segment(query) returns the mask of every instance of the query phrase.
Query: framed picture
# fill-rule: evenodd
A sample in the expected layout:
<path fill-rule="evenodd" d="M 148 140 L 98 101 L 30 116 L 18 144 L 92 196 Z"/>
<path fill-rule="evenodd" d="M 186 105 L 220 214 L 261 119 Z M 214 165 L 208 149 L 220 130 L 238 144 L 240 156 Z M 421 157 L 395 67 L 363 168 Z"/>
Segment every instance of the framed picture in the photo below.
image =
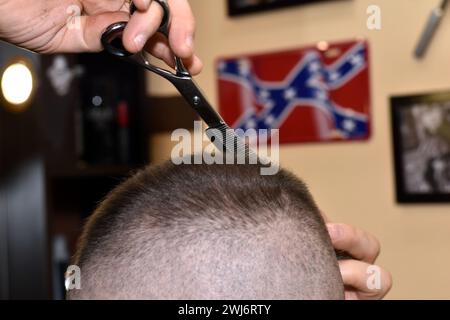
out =
<path fill-rule="evenodd" d="M 234 16 L 261 11 L 269 10 L 279 8 L 295 5 L 322 2 L 331 0 L 228 0 L 228 10 L 230 16 Z"/>
<path fill-rule="evenodd" d="M 401 203 L 446 202 L 450 202 L 450 91 L 445 92 L 408 96 L 391 97 L 392 124 L 393 134 L 397 201 Z"/>

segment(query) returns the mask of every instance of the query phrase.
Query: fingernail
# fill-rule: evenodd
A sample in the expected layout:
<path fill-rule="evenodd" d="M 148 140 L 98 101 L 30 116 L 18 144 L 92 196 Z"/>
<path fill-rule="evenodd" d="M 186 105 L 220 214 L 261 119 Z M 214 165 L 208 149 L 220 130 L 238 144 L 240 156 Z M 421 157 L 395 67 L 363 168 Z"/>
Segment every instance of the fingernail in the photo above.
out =
<path fill-rule="evenodd" d="M 134 38 L 134 42 L 136 46 L 137 51 L 138 50 L 140 50 L 144 47 L 145 43 L 145 36 L 143 35 L 139 35 Z"/>
<path fill-rule="evenodd" d="M 185 41 L 186 46 L 190 48 L 191 49 L 193 48 L 194 44 L 194 38 L 192 34 L 190 36 L 189 34 L 186 38 L 186 43 Z"/>
<path fill-rule="evenodd" d="M 338 240 L 341 236 L 341 229 L 338 225 L 332 224 L 328 224 L 327 227 L 329 233 L 332 240 Z"/>

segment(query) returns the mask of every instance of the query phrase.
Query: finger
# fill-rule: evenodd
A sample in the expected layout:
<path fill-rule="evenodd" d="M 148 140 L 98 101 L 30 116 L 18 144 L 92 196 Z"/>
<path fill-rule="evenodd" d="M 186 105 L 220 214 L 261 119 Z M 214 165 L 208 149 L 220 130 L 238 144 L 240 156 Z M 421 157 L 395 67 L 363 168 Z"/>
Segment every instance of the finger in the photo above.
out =
<path fill-rule="evenodd" d="M 200 73 L 203 67 L 201 60 L 195 55 L 190 58 L 186 59 L 183 59 L 183 63 L 184 65 L 188 70 L 191 75 L 196 75 Z"/>
<path fill-rule="evenodd" d="M 344 251 L 346 252 L 356 259 L 371 263 L 375 261 L 379 254 L 380 250 L 380 244 L 376 237 L 358 228 L 346 224 L 328 223 L 327 226 L 333 245 L 335 249 Z"/>
<path fill-rule="evenodd" d="M 388 293 L 392 286 L 392 277 L 389 272 L 379 267 L 363 262 L 355 260 L 344 260 L 339 262 L 339 266 L 343 281 L 347 289 L 346 296 L 347 298 L 370 299 L 381 299 Z"/>
<path fill-rule="evenodd" d="M 195 55 L 192 58 L 186 62 L 185 63 L 186 66 L 191 74 L 192 75 L 197 75 L 201 72 L 203 68 L 203 64 L 200 58 Z"/>
<path fill-rule="evenodd" d="M 89 16 L 81 16 L 73 17 L 61 31 L 61 40 L 55 48 L 52 48 L 48 51 L 57 52 L 94 52 L 101 51 L 103 48 L 101 42 L 101 37 L 106 28 L 113 23 L 120 21 L 127 21 L 129 17 L 127 13 L 118 11 L 119 12 L 112 12 Z"/>
<path fill-rule="evenodd" d="M 165 37 L 159 34 L 157 34 L 151 38 L 145 47 L 145 50 L 150 53 L 154 56 L 164 61 L 168 65 L 172 68 L 175 68 L 175 63 L 174 54 L 170 48 Z M 190 58 L 186 59 L 182 59 L 185 66 L 192 75 L 196 75 L 200 73 L 203 67 L 201 60 L 195 55 Z"/>
<path fill-rule="evenodd" d="M 164 61 L 168 65 L 172 68 L 176 67 L 175 66 L 175 60 L 174 55 L 169 47 L 166 38 L 160 34 L 155 34 L 148 42 L 145 47 L 145 51 L 149 52 L 151 54 L 155 57 Z"/>
<path fill-rule="evenodd" d="M 136 8 L 140 11 L 146 11 L 148 10 L 150 6 L 152 1 L 150 0 L 133 0 L 133 2 Z"/>
<path fill-rule="evenodd" d="M 163 9 L 157 2 L 153 1 L 147 11 L 136 11 L 130 19 L 127 26 L 124 31 L 123 38 L 123 42 L 124 46 L 129 52 L 134 53 L 138 52 L 142 50 L 149 39 L 149 38 L 153 36 L 159 27 L 161 23 L 163 16 Z"/>
<path fill-rule="evenodd" d="M 195 20 L 191 9 L 187 0 L 170 0 L 169 3 L 172 17 L 172 21 L 170 26 L 169 39 L 170 46 L 175 54 L 181 58 L 186 59 L 191 58 L 194 53 Z"/>

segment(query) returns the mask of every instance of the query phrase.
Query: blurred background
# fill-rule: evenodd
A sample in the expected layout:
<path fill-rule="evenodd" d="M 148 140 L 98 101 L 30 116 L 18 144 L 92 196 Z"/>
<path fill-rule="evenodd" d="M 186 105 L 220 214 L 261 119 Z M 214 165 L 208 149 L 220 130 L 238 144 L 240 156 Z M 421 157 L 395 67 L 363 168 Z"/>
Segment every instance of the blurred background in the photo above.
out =
<path fill-rule="evenodd" d="M 293 143 L 281 145 L 280 163 L 306 181 L 321 208 L 331 219 L 356 225 L 376 235 L 381 240 L 382 250 L 378 263 L 392 272 L 395 283 L 388 299 L 450 299 L 450 203 L 445 195 L 440 200 L 406 204 L 399 201 L 396 179 L 395 153 L 391 97 L 450 91 L 450 18 L 448 10 L 444 10 L 442 20 L 425 55 L 419 59 L 413 53 L 431 13 L 441 2 L 432 0 L 353 0 L 301 1 L 299 5 L 276 8 L 272 1 L 234 2 L 230 6 L 226 0 L 190 0 L 197 22 L 196 51 L 206 66 L 196 80 L 214 106 L 219 104 L 217 62 L 219 58 L 286 50 L 354 39 L 366 39 L 370 49 L 370 99 L 371 135 L 367 140 L 336 143 Z M 173 87 L 164 80 L 104 54 L 56 55 L 37 55 L 0 42 L 0 69 L 2 73 L 2 90 L 0 110 L 0 299 L 60 299 L 64 298 L 63 277 L 84 221 L 105 194 L 137 168 L 169 159 L 173 144 L 170 140 L 171 132 L 177 128 L 192 129 L 195 116 Z M 367 28 L 368 8 L 371 4 L 381 8 L 381 30 Z M 254 4 L 267 5 L 263 11 L 249 13 Z"/>

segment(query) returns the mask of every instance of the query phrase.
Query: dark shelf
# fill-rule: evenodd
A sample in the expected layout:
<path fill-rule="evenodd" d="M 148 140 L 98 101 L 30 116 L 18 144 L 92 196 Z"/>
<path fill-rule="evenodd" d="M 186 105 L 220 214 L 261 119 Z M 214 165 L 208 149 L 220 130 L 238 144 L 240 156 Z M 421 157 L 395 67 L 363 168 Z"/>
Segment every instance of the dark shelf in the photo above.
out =
<path fill-rule="evenodd" d="M 73 169 L 51 170 L 48 171 L 50 179 L 77 178 L 87 178 L 91 177 L 95 178 L 102 177 L 124 177 L 129 176 L 132 172 L 137 170 L 137 166 L 125 165 L 89 165 L 85 166 L 81 165 Z"/>
<path fill-rule="evenodd" d="M 141 69 L 104 54 L 50 55 L 35 55 L 17 48 L 3 45 L 0 49 L 0 63 L 6 63 L 17 56 L 26 57 L 33 63 L 37 87 L 29 108 L 15 115 L 0 106 L 0 298 L 30 299 L 57 297 L 55 288 L 61 288 L 63 281 L 55 281 L 55 276 L 61 276 L 62 264 L 68 263 L 68 257 L 72 256 L 84 222 L 108 193 L 127 177 L 148 162 L 149 149 L 148 136 L 151 130 L 148 120 L 150 106 L 149 100 L 145 97 L 146 77 Z M 67 257 L 58 256 L 53 246 L 56 238 L 67 243 Z M 95 116 L 101 120 L 108 117 L 108 131 L 94 130 Z M 96 106 L 93 98 L 102 96 L 101 112 L 87 112 Z M 98 137 L 109 137 L 107 141 Z"/>

